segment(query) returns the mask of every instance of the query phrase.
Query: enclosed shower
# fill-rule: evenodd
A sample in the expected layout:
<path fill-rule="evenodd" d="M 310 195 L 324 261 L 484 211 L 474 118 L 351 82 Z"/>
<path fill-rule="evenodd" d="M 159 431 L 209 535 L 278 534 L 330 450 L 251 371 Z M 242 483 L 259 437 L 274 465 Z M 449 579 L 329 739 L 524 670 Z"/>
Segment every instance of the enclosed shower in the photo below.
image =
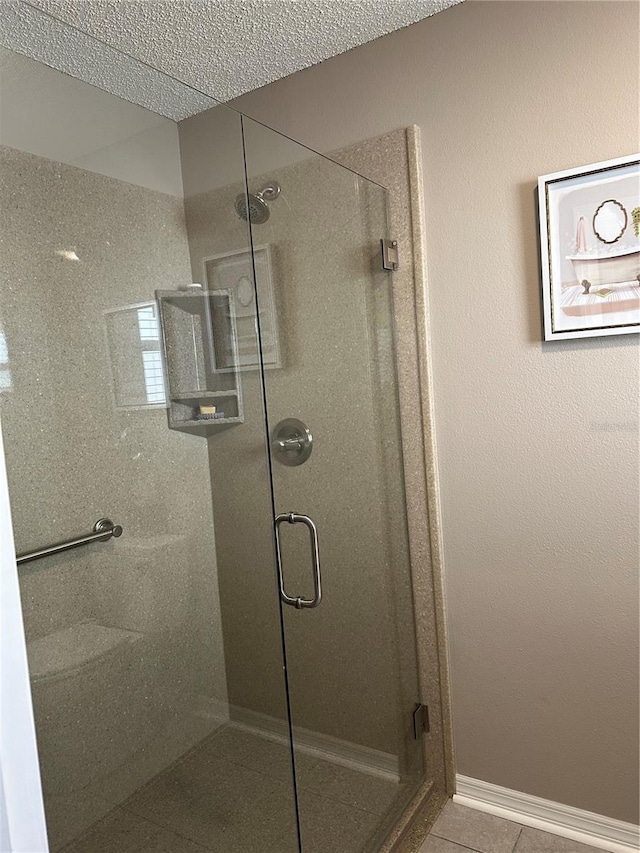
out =
<path fill-rule="evenodd" d="M 49 848 L 70 853 L 138 853 L 142 851 L 245 853 L 361 853 L 381 850 L 409 804 L 432 778 L 424 742 L 402 457 L 393 309 L 393 275 L 381 264 L 380 242 L 389 238 L 387 193 L 381 186 L 34 10 L 7 10 L 0 32 L 0 195 L 3 221 L 0 256 L 0 404 Z M 48 51 L 52 43 L 72 45 L 92 61 L 75 65 Z"/>

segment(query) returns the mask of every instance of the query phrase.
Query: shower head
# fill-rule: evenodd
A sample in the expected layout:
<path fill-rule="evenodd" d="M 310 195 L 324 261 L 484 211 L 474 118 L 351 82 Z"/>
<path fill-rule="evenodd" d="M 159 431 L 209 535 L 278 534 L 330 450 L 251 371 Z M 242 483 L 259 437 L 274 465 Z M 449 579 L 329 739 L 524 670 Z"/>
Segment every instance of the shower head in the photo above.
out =
<path fill-rule="evenodd" d="M 249 217 L 251 224 L 264 224 L 269 218 L 271 213 L 267 202 L 275 200 L 279 196 L 281 189 L 278 183 L 273 181 L 255 193 L 248 193 L 248 212 L 247 209 L 247 197 L 243 192 L 236 197 L 235 204 L 235 208 L 239 217 L 246 221 Z"/>
<path fill-rule="evenodd" d="M 249 217 L 252 224 L 262 224 L 268 220 L 270 216 L 270 211 L 267 203 L 261 195 L 257 193 L 248 195 L 248 204 L 249 216 L 247 213 L 247 198 L 244 193 L 237 196 L 235 202 L 235 208 L 238 215 L 241 219 L 247 221 Z"/>

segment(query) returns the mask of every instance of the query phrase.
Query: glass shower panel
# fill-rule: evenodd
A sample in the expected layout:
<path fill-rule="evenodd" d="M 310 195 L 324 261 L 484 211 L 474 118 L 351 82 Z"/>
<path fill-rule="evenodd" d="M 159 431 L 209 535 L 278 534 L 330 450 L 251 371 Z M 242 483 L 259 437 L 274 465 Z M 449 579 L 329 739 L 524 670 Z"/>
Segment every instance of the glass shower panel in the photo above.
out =
<path fill-rule="evenodd" d="M 0 265 L 0 401 L 16 547 L 21 555 L 89 533 L 100 518 L 122 526 L 122 535 L 21 563 L 19 571 L 50 848 L 75 853 L 137 853 L 150 849 L 293 853 L 298 850 L 295 805 L 286 727 L 274 741 L 255 735 L 255 721 L 235 709 L 248 706 L 242 673 L 259 669 L 248 696 L 269 697 L 268 714 L 286 720 L 281 624 L 272 546 L 272 502 L 257 348 L 244 332 L 256 320 L 247 223 L 236 215 L 234 199 L 245 192 L 240 116 L 208 99 L 209 111 L 183 125 L 4 48 L 0 50 L 0 202 L 2 209 Z M 230 267 L 242 282 L 237 303 L 231 296 Z M 239 565 L 251 558 L 249 579 L 234 578 Z M 68 40 L 74 32 L 42 15 L 41 25 L 64 28 Z M 110 67 L 116 68 L 121 56 L 111 50 Z M 224 158 L 224 182 L 214 171 Z M 222 455 L 238 462 L 229 468 Z"/>
<path fill-rule="evenodd" d="M 400 812 L 425 778 L 421 740 L 413 737 L 413 712 L 419 695 L 404 493 L 393 332 L 392 276 L 381 268 L 380 239 L 387 236 L 387 202 L 385 189 L 244 117 L 243 121 L 270 441 L 282 592 L 302 850 L 350 853 L 377 850 Z M 248 666 L 241 675 L 250 684 L 260 676 L 257 667 Z M 270 712 L 265 704 L 262 720 L 268 727 Z"/>

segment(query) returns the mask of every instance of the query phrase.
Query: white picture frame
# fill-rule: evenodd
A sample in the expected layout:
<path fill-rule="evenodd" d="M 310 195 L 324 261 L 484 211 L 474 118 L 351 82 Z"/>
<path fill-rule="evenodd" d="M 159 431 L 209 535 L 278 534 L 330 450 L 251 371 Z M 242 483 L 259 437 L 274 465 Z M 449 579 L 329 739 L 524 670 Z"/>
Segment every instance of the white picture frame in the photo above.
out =
<path fill-rule="evenodd" d="M 234 300 L 237 334 L 237 365 L 240 370 L 259 369 L 258 347 L 255 318 L 256 308 L 254 286 L 254 263 L 260 322 L 263 364 L 266 369 L 282 367 L 276 306 L 274 292 L 271 245 L 265 244 L 253 248 L 253 263 L 251 251 L 245 250 L 210 255 L 203 258 L 203 282 L 205 289 L 211 291 L 221 289 L 230 291 Z"/>
<path fill-rule="evenodd" d="M 538 181 L 543 309 L 544 341 L 640 333 L 640 153 L 626 156 L 539 177 Z"/>

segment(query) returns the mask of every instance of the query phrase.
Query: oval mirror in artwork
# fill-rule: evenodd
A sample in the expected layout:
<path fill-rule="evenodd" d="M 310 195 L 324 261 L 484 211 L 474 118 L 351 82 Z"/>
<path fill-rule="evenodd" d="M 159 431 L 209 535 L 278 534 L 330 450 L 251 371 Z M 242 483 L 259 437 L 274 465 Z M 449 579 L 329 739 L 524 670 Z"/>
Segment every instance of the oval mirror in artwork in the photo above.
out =
<path fill-rule="evenodd" d="M 248 277 L 242 276 L 238 281 L 236 285 L 236 296 L 241 306 L 246 308 L 253 302 L 253 286 Z"/>
<path fill-rule="evenodd" d="M 618 201 L 614 199 L 610 199 L 602 202 L 597 208 L 593 218 L 593 229 L 596 236 L 601 242 L 608 244 L 614 243 L 621 238 L 628 224 L 628 216 L 625 207 Z"/>

